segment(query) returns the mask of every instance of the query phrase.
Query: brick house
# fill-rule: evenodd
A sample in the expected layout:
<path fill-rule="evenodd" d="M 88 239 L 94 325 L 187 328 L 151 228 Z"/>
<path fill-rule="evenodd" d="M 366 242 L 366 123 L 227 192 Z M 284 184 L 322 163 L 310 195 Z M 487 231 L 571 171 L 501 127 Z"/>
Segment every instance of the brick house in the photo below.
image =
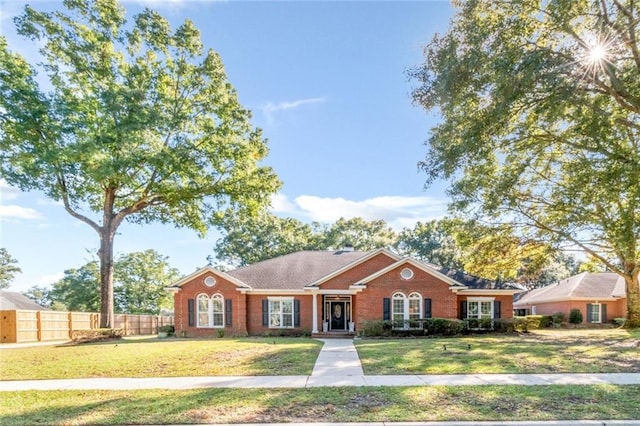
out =
<path fill-rule="evenodd" d="M 174 292 L 175 323 L 177 333 L 185 332 L 189 336 L 215 335 L 218 329 L 224 329 L 226 335 L 258 335 L 270 332 L 287 333 L 311 333 L 315 335 L 326 333 L 354 334 L 366 320 L 394 320 L 408 323 L 412 319 L 436 317 L 441 318 L 503 318 L 513 316 L 513 295 L 522 290 L 434 267 L 409 258 L 403 258 L 385 249 L 366 252 L 359 252 L 351 250 L 331 251 L 302 251 L 263 261 L 228 272 L 222 272 L 207 265 L 173 284 L 167 289 Z"/>
<path fill-rule="evenodd" d="M 626 316 L 626 286 L 624 278 L 615 273 L 608 272 L 602 273 L 590 273 L 584 272 L 553 284 L 532 290 L 521 295 L 514 304 L 514 309 L 518 315 L 551 315 L 558 312 L 563 312 L 568 319 L 571 309 L 578 309 L 582 312 L 584 322 L 591 323 L 605 323 L 614 318 Z"/>

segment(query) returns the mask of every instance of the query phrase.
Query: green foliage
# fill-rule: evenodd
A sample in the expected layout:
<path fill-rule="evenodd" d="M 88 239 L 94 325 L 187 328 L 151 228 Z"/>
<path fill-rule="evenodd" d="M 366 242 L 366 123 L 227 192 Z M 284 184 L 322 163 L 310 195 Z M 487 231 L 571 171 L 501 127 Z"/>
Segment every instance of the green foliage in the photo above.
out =
<path fill-rule="evenodd" d="M 413 229 L 404 229 L 400 234 L 398 238 L 397 248 L 400 253 L 426 262 L 444 267 L 449 269 L 460 270 L 464 269 L 462 250 L 455 240 L 455 232 L 452 228 L 453 222 L 446 219 L 434 220 L 425 223 L 421 222 L 416 223 Z"/>
<path fill-rule="evenodd" d="M 571 310 L 569 314 L 569 323 L 572 324 L 577 325 L 582 323 L 583 321 L 583 315 L 580 309 L 575 308 Z"/>
<path fill-rule="evenodd" d="M 172 325 L 166 325 L 158 327 L 158 333 L 166 333 L 170 336 L 175 334 L 175 327 Z"/>
<path fill-rule="evenodd" d="M 451 179 L 452 208 L 462 215 L 478 217 L 496 223 L 514 224 L 514 230 L 526 241 L 544 241 L 555 245 L 568 244 L 578 247 L 627 280 L 627 307 L 628 327 L 640 326 L 639 248 L 640 234 L 640 161 L 638 115 L 640 111 L 640 49 L 637 42 L 640 29 L 640 12 L 632 1 L 598 2 L 587 0 L 545 2 L 530 0 L 496 1 L 471 0 L 456 3 L 458 10 L 447 33 L 437 36 L 425 47 L 425 63 L 409 73 L 420 84 L 413 92 L 414 101 L 429 110 L 439 110 L 443 121 L 432 129 L 427 144 L 427 154 L 419 166 L 428 174 L 428 184 L 439 178 Z M 594 59 L 590 52 L 597 45 L 604 46 L 605 58 Z"/>
<path fill-rule="evenodd" d="M 159 314 L 162 308 L 172 308 L 172 298 L 164 288 L 180 278 L 179 271 L 169 265 L 167 257 L 161 255 L 152 249 L 147 251 L 129 253 L 118 256 L 114 265 L 115 311 L 119 313 L 140 314 Z M 100 308 L 100 274 L 98 262 L 94 260 L 77 269 L 71 269 L 64 271 L 64 277 L 53 285 L 52 290 L 45 290 L 45 298 L 52 306 L 56 306 L 62 310 L 89 312 L 98 312 Z M 35 295 L 38 287 L 29 290 Z"/>
<path fill-rule="evenodd" d="M 337 250 L 350 245 L 357 251 L 367 251 L 382 248 L 391 248 L 395 245 L 397 238 L 395 231 L 383 220 L 366 221 L 361 218 L 357 218 L 347 219 L 341 218 L 329 227 L 320 227 L 319 238 L 321 246 Z"/>
<path fill-rule="evenodd" d="M 0 248 L 0 290 L 8 288 L 11 284 L 16 274 L 23 272 L 17 265 L 17 260 L 11 256 L 6 248 Z"/>
<path fill-rule="evenodd" d="M 162 308 L 173 308 L 173 298 L 164 288 L 177 281 L 180 277 L 180 272 L 168 264 L 168 257 L 164 256 L 153 250 L 147 250 L 143 252 L 136 252 L 120 255 L 116 260 L 114 268 L 114 279 L 116 306 L 117 311 L 135 314 L 159 314 Z"/>
<path fill-rule="evenodd" d="M 566 318 L 565 313 L 563 312 L 557 312 L 553 314 L 552 313 L 551 319 L 552 317 L 552 325 L 555 327 L 561 327 L 564 322 Z"/>
<path fill-rule="evenodd" d="M 65 0 L 66 11 L 40 12 L 29 6 L 15 20 L 18 33 L 40 46 L 41 63 L 31 66 L 18 54 L 11 51 L 5 38 L 0 38 L 0 175 L 11 185 L 25 191 L 40 190 L 53 200 L 60 201 L 71 216 L 87 224 L 98 233 L 100 240 L 101 321 L 108 326 L 113 318 L 113 238 L 124 220 L 135 223 L 163 222 L 190 228 L 204 235 L 214 216 L 227 208 L 239 214 L 252 214 L 266 206 L 280 184 L 272 169 L 258 165 L 269 151 L 260 130 L 251 127 L 250 112 L 239 104 L 235 90 L 227 79 L 220 56 L 214 50 L 205 50 L 198 31 L 188 19 L 173 31 L 165 18 L 148 8 L 128 21 L 118 0 Z M 37 71 L 39 80 L 47 79 L 46 88 L 41 88 L 35 77 Z"/>
<path fill-rule="evenodd" d="M 98 342 L 103 340 L 116 339 L 121 339 L 125 332 L 121 329 L 108 329 L 100 328 L 102 329 L 74 330 L 73 329 L 71 336 L 73 342 L 80 343 Z"/>

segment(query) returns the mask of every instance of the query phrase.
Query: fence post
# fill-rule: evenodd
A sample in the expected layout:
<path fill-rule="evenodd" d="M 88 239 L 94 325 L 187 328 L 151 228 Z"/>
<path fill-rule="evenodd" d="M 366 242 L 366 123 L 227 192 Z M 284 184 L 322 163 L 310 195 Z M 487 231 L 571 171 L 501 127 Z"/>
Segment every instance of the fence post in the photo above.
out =
<path fill-rule="evenodd" d="M 37 311 L 36 314 L 36 321 L 37 335 L 37 339 L 38 341 L 42 341 L 42 326 L 41 315 L 41 311 Z"/>
<path fill-rule="evenodd" d="M 72 312 L 69 312 L 67 313 L 68 317 L 68 335 L 70 339 L 72 338 L 73 326 L 73 316 Z"/>

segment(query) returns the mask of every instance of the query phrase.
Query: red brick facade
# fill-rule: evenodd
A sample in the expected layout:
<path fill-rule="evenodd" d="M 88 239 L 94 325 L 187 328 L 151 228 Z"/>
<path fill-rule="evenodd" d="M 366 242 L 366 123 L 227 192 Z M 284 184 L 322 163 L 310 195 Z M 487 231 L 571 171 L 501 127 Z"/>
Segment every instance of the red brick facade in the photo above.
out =
<path fill-rule="evenodd" d="M 383 305 L 397 293 L 403 293 L 405 297 L 419 295 L 423 317 L 426 298 L 431 305 L 431 317 L 456 319 L 460 317 L 460 305 L 470 297 L 483 297 L 500 302 L 500 318 L 512 317 L 512 295 L 499 290 L 477 290 L 468 295 L 464 294 L 468 289 L 415 262 L 405 262 L 381 252 L 351 266 L 334 275 L 330 275 L 318 285 L 312 285 L 296 290 L 279 291 L 274 289 L 257 290 L 238 282 L 228 276 L 211 268 L 206 268 L 184 279 L 174 288 L 175 318 L 176 334 L 191 336 L 243 335 L 282 334 L 306 334 L 323 331 L 323 320 L 332 307 L 345 310 L 342 325 L 344 331 L 358 331 L 366 320 L 383 320 Z M 198 314 L 204 315 L 204 319 L 213 318 L 211 312 L 200 313 L 198 309 L 198 295 L 222 297 L 225 302 L 224 324 L 218 324 L 214 327 L 198 327 Z M 294 327 L 278 328 L 269 326 L 269 299 L 284 300 L 290 306 L 294 306 Z M 411 277 L 401 276 L 401 270 L 409 268 L 413 273 Z M 207 286 L 204 281 L 209 277 L 215 277 L 215 284 Z M 314 298 L 316 303 L 315 312 L 317 316 L 314 324 Z"/>

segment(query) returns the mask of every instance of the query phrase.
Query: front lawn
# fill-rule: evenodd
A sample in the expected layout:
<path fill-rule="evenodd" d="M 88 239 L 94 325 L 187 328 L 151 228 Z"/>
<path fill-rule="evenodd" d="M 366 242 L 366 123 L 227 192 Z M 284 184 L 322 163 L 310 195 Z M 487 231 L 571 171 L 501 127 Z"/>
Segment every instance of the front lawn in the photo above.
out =
<path fill-rule="evenodd" d="M 127 338 L 106 343 L 33 347 L 0 350 L 0 380 L 54 379 L 104 377 L 169 377 L 192 376 L 246 376 L 283 375 L 310 375 L 322 345 L 319 341 L 306 338 L 254 338 L 232 339 L 173 339 L 159 340 L 155 338 L 132 339 Z"/>
<path fill-rule="evenodd" d="M 363 339 L 355 342 L 366 375 L 427 374 L 519 373 L 591 373 L 640 372 L 640 331 L 630 331 L 619 329 L 584 330 L 555 330 L 538 331 L 522 335 L 484 335 L 453 338 L 392 339 L 387 340 Z"/>
<path fill-rule="evenodd" d="M 31 424 L 90 424 L 94 425 L 135 424 L 253 423 L 298 422 L 307 423 L 330 422 L 486 421 L 608 419 L 640 419 L 640 386 L 601 386 L 539 386 L 387 387 L 280 389 L 205 389 L 178 391 L 158 390 L 134 391 L 36 391 L 3 393 L 0 399 L 0 423 L 4 426 Z"/>

